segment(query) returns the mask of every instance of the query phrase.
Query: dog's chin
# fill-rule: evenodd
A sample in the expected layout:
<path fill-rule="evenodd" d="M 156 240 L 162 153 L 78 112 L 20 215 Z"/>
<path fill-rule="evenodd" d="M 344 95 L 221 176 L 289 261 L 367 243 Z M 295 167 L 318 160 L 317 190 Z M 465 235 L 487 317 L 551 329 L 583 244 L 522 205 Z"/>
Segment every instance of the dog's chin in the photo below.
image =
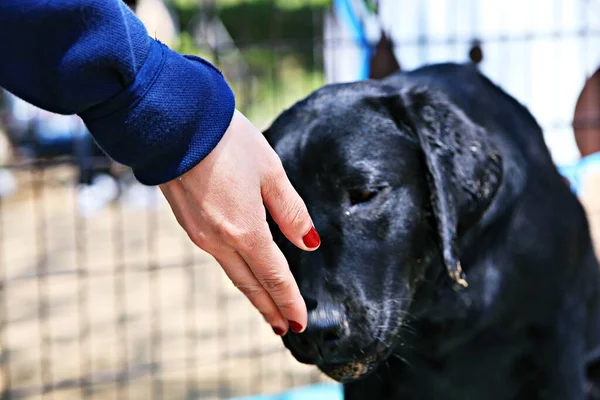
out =
<path fill-rule="evenodd" d="M 317 364 L 317 367 L 325 374 L 332 379 L 341 383 L 348 383 L 365 378 L 377 369 L 378 366 L 390 356 L 392 349 L 380 344 L 374 347 L 373 351 L 369 352 L 354 360 L 342 363 L 329 363 L 325 362 Z"/>

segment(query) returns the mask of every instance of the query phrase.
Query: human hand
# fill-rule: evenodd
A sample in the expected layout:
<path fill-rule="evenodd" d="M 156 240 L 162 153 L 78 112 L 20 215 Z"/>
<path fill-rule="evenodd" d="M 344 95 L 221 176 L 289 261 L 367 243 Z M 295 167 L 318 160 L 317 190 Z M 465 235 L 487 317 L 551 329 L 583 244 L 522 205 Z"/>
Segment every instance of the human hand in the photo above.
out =
<path fill-rule="evenodd" d="M 285 258 L 273 240 L 266 219 L 265 206 L 283 233 L 290 241 L 303 250 L 315 250 L 321 243 L 304 203 L 288 180 L 280 160 L 261 133 L 237 109 L 230 125 L 220 142 L 207 157 L 191 170 L 179 178 L 160 186 L 178 221 L 193 242 L 215 258 L 235 285 L 262 314 L 277 335 L 284 335 L 289 328 L 298 333 L 304 330 L 307 324 L 307 312 L 305 304 Z"/>

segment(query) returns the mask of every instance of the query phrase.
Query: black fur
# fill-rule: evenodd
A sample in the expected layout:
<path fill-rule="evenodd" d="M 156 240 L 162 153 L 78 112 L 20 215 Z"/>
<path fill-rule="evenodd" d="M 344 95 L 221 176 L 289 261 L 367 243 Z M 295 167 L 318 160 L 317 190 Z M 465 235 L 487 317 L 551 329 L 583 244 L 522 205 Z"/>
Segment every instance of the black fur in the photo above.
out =
<path fill-rule="evenodd" d="M 272 225 L 273 236 L 287 258 L 310 311 L 307 333 L 287 335 L 283 341 L 300 362 L 315 364 L 328 375 L 344 383 L 347 400 L 430 399 L 458 400 L 533 399 L 595 399 L 600 372 L 593 351 L 600 348 L 600 276 L 584 210 L 559 174 L 544 143 L 540 127 L 527 110 L 469 65 L 440 64 L 394 75 L 383 80 L 325 86 L 283 113 L 264 134 L 281 158 L 290 179 L 306 202 L 323 242 L 320 249 L 313 253 L 299 251 Z"/>

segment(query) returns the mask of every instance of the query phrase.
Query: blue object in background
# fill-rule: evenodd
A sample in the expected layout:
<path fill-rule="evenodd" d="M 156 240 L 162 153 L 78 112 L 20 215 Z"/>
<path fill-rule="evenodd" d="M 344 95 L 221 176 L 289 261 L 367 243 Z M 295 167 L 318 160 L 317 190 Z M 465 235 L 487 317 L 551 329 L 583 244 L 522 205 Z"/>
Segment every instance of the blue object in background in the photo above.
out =
<path fill-rule="evenodd" d="M 233 400 L 343 400 L 343 390 L 342 385 L 331 383 L 325 383 L 305 387 L 297 388 L 291 390 L 280 394 L 272 395 L 260 395 L 240 398 L 230 399 Z"/>
<path fill-rule="evenodd" d="M 365 34 L 364 27 L 350 0 L 334 0 L 333 4 L 334 10 L 341 22 L 345 24 L 350 30 L 356 44 L 359 46 L 362 60 L 361 61 L 361 69 L 356 80 L 363 80 L 368 79 L 370 70 L 370 63 L 371 51 L 372 51 Z"/>
<path fill-rule="evenodd" d="M 566 165 L 558 167 L 560 173 L 570 181 L 571 189 L 576 195 L 580 194 L 582 182 L 582 178 L 585 172 L 589 168 L 596 168 L 600 170 L 600 151 L 582 158 L 572 165 Z"/>

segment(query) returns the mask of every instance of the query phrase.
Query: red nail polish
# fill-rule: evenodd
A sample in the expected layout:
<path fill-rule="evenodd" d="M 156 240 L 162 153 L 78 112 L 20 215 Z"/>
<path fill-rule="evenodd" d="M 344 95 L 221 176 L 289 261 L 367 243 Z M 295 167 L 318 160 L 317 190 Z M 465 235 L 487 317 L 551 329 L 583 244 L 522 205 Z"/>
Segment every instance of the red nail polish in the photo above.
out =
<path fill-rule="evenodd" d="M 285 330 L 279 327 L 274 327 L 272 328 L 274 333 L 279 336 L 283 336 L 285 332 Z"/>
<path fill-rule="evenodd" d="M 294 333 L 299 333 L 301 332 L 303 328 L 302 325 L 294 321 L 289 321 L 289 325 L 291 329 Z"/>
<path fill-rule="evenodd" d="M 314 226 L 312 226 L 308 233 L 303 237 L 303 241 L 305 245 L 309 248 L 317 248 L 320 244 L 321 242 L 320 237 L 316 230 Z"/>

